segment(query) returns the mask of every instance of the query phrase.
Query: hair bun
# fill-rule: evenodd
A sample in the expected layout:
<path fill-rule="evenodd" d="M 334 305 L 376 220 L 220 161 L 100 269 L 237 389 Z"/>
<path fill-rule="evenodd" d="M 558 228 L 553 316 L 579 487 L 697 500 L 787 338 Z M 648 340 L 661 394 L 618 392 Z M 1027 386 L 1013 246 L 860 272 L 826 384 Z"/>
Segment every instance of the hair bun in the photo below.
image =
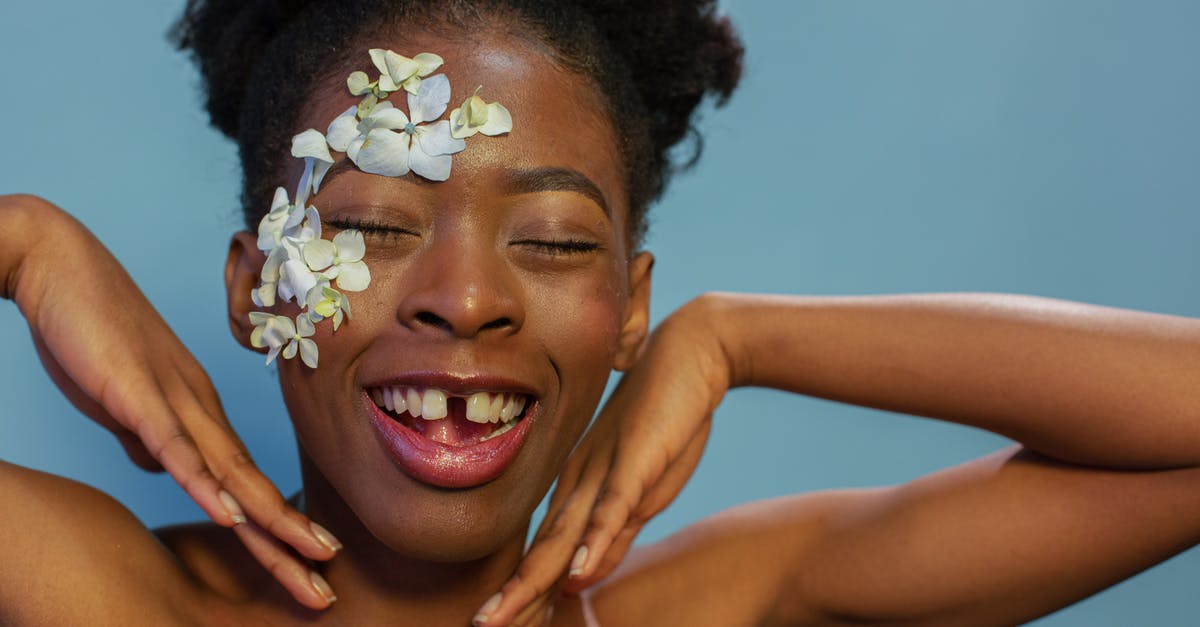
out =
<path fill-rule="evenodd" d="M 309 0 L 188 0 L 186 8 L 169 33 L 170 40 L 182 51 L 188 52 L 199 70 L 205 87 L 206 105 L 211 124 L 232 140 L 238 138 L 241 109 L 252 72 L 258 59 L 266 48 L 309 2 Z"/>

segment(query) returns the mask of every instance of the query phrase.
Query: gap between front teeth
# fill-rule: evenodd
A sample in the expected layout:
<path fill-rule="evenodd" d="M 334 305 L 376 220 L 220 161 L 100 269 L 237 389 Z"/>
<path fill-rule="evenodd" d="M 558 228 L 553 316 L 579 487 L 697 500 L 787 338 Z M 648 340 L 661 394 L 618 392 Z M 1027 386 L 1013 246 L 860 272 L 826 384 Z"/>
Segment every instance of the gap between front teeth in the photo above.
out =
<path fill-rule="evenodd" d="M 414 417 L 420 417 L 430 421 L 444 418 L 448 415 L 447 394 L 440 390 L 430 388 L 422 391 L 415 388 L 399 386 L 390 387 L 371 389 L 370 394 L 373 401 L 379 406 L 399 414 L 407 412 Z M 526 404 L 526 398 L 523 394 L 478 392 L 466 397 L 466 419 L 481 424 L 502 422 L 509 425 L 515 417 L 520 416 Z M 487 437 L 492 437 L 507 430 L 503 428 Z"/>

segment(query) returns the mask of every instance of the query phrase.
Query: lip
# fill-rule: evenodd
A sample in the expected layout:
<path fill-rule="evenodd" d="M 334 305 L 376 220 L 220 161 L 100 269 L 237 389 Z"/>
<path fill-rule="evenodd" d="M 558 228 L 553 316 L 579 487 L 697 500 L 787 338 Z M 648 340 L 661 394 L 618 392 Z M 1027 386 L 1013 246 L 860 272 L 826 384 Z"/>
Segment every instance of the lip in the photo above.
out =
<path fill-rule="evenodd" d="M 540 409 L 537 395 L 524 385 L 507 379 L 479 376 L 463 376 L 441 373 L 425 373 L 418 375 L 409 375 L 372 384 L 367 387 L 380 387 L 386 385 L 403 385 L 439 388 L 455 394 L 464 395 L 477 391 L 518 392 L 531 396 L 534 400 L 526 410 L 526 415 L 507 432 L 479 443 L 466 446 L 452 446 L 429 440 L 393 419 L 373 402 L 364 388 L 362 400 L 379 442 L 400 470 L 412 478 L 427 484 L 444 488 L 467 488 L 479 486 L 497 478 L 510 466 L 519 453 Z"/>

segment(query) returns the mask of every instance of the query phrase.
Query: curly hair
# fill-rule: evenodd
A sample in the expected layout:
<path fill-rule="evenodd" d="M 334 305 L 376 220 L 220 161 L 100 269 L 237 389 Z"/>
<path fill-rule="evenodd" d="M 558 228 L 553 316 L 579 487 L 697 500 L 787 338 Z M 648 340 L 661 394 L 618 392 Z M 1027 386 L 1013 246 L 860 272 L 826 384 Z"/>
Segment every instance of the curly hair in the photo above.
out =
<path fill-rule="evenodd" d="M 696 108 L 708 96 L 723 105 L 740 79 L 743 49 L 728 19 L 716 15 L 715 0 L 394 0 L 390 2 L 355 0 L 190 0 L 170 36 L 179 49 L 190 53 L 201 74 L 211 124 L 238 144 L 243 173 L 242 204 L 247 227 L 253 229 L 266 210 L 274 187 L 281 178 L 298 111 L 296 93 L 306 94 L 362 47 L 354 44 L 379 34 L 393 33 L 412 23 L 447 30 L 502 25 L 527 38 L 533 37 L 552 51 L 557 64 L 590 80 L 603 98 L 623 153 L 629 206 L 629 234 L 636 245 L 645 233 L 647 207 L 662 194 L 671 175 L 694 164 L 701 150 L 701 137 L 692 124 Z M 692 154 L 672 164 L 671 148 L 690 136 L 693 146 Z M 621 103 L 620 124 L 616 124 L 615 103 Z M 306 77 L 307 84 L 296 85 L 292 77 Z"/>

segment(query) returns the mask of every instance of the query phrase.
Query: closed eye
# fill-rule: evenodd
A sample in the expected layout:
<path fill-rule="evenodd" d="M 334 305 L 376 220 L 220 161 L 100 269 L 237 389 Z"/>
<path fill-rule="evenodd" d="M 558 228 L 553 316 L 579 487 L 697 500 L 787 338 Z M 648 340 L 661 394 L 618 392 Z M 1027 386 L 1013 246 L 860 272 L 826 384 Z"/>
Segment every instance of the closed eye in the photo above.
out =
<path fill-rule="evenodd" d="M 325 222 L 327 225 L 340 230 L 347 230 L 352 229 L 360 231 L 364 236 L 391 237 L 398 237 L 402 235 L 419 235 L 411 230 L 373 221 L 357 219 L 336 219 Z"/>
<path fill-rule="evenodd" d="M 528 247 L 543 252 L 555 255 L 578 255 L 596 251 L 600 248 L 600 244 L 590 241 L 573 239 L 557 240 L 545 240 L 527 239 L 510 242 L 514 245 Z"/>

